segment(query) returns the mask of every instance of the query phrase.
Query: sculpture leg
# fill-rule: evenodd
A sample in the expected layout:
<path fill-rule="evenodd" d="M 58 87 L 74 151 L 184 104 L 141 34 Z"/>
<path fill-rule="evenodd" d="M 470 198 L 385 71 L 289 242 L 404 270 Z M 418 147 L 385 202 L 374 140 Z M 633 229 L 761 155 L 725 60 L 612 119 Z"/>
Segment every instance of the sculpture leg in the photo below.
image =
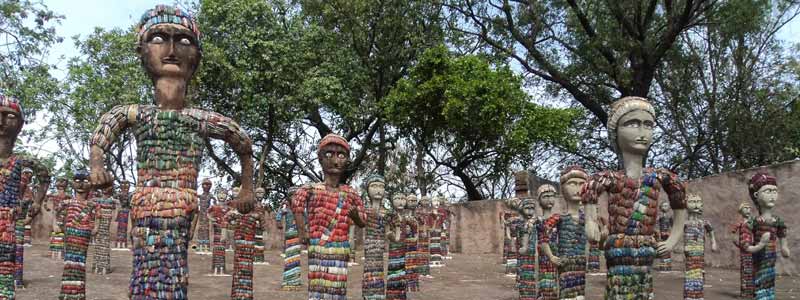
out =
<path fill-rule="evenodd" d="M 285 232 L 284 265 L 284 271 L 281 285 L 281 289 L 287 291 L 292 291 L 299 290 L 302 285 L 301 274 L 301 247 L 297 227 L 294 225 L 293 216 L 290 215 L 286 220 L 284 228 Z"/>
<path fill-rule="evenodd" d="M 86 272 L 85 267 L 87 252 L 91 234 L 91 230 L 84 230 L 70 227 L 66 229 L 65 259 L 60 293 L 59 298 L 61 300 L 85 299 L 85 290 Z"/>
<path fill-rule="evenodd" d="M 406 291 L 407 289 L 405 277 L 405 260 L 404 256 L 405 250 L 405 243 L 401 242 L 389 242 L 389 255 L 388 268 L 386 298 L 388 300 L 403 300 L 407 299 Z"/>
<path fill-rule="evenodd" d="M 15 282 L 14 275 L 16 268 L 16 263 L 15 261 L 16 249 L 15 223 L 13 209 L 6 207 L 0 207 L 0 299 L 15 299 Z"/>
<path fill-rule="evenodd" d="M 186 240 L 191 223 L 186 217 L 179 216 L 175 217 L 153 217 L 135 218 L 132 231 L 133 241 L 133 265 L 130 286 L 130 299 L 135 300 L 166 299 L 182 300 L 187 298 L 188 277 L 187 250 L 188 241 Z"/>
<path fill-rule="evenodd" d="M 255 237 L 256 217 L 251 215 L 244 215 L 240 220 L 238 225 L 234 234 L 235 244 L 234 267 L 234 271 L 232 283 L 231 300 L 253 300 L 253 263 L 255 252 L 254 244 Z"/>
<path fill-rule="evenodd" d="M 24 255 L 24 222 L 21 218 L 16 221 L 15 232 L 15 264 L 14 279 L 16 287 L 23 287 Z"/>
<path fill-rule="evenodd" d="M 655 255 L 655 247 L 656 243 L 654 237 L 647 235 L 633 235 L 617 234 L 608 236 L 608 249 L 605 254 L 608 271 L 606 289 L 606 299 L 653 299 L 653 280 L 651 270 Z M 634 257 L 629 254 L 638 252 L 639 256 Z"/>
<path fill-rule="evenodd" d="M 328 242 L 320 246 L 320 239 L 311 239 L 308 254 L 309 271 L 308 298 L 315 300 L 346 300 L 347 278 L 347 269 L 350 252 L 350 247 L 349 242 Z"/>

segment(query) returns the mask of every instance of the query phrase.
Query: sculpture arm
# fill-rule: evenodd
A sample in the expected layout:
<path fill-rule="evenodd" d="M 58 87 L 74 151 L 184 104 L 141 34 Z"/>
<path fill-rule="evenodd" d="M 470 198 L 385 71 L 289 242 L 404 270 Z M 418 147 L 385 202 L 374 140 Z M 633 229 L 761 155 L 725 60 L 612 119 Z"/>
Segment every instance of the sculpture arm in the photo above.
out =
<path fill-rule="evenodd" d="M 714 253 L 718 251 L 718 247 L 715 234 L 713 228 L 709 222 L 704 220 L 704 225 L 706 232 L 709 237 L 711 241 L 711 249 Z"/>
<path fill-rule="evenodd" d="M 659 243 L 658 248 L 658 253 L 660 257 L 661 257 L 673 249 L 681 238 L 683 237 L 684 230 L 683 229 L 688 216 L 686 209 L 674 209 L 673 212 L 674 223 L 670 231 L 670 235 L 668 239 L 664 242 Z"/>
<path fill-rule="evenodd" d="M 253 177 L 254 173 L 253 168 L 252 141 L 244 130 L 240 127 L 238 123 L 227 117 L 216 113 L 198 110 L 192 111 L 201 114 L 206 128 L 206 134 L 211 138 L 222 140 L 228 144 L 238 156 L 241 163 L 240 190 L 237 201 L 234 205 L 241 213 L 245 214 L 250 212 L 253 208 L 255 203 Z"/>
<path fill-rule="evenodd" d="M 350 202 L 350 209 L 348 212 L 349 217 L 351 218 L 356 225 L 362 228 L 366 226 L 366 216 L 365 207 L 363 202 L 360 196 L 353 190 L 348 188 L 347 196 Z"/>
<path fill-rule="evenodd" d="M 791 252 L 789 248 L 788 241 L 786 238 L 786 234 L 787 228 L 785 224 L 781 218 L 776 218 L 776 225 L 777 229 L 776 236 L 777 234 L 778 241 L 781 247 L 781 255 L 786 258 L 790 257 Z"/>
<path fill-rule="evenodd" d="M 304 218 L 304 214 L 305 204 L 310 200 L 311 194 L 311 186 L 303 186 L 295 192 L 291 199 L 290 204 L 294 219 L 298 232 L 298 237 L 301 243 L 306 244 L 308 239 L 306 231 L 306 227 Z"/>
<path fill-rule="evenodd" d="M 614 185 L 616 176 L 610 172 L 603 172 L 592 175 L 590 178 L 582 188 L 581 193 L 581 199 L 584 204 L 585 230 L 587 239 L 592 242 L 599 242 L 601 238 L 601 235 L 598 223 L 597 206 L 600 197 L 607 192 L 610 187 Z"/>
<path fill-rule="evenodd" d="M 35 174 L 38 182 L 33 192 L 33 203 L 29 211 L 30 220 L 38 215 L 44 199 L 51 182 L 50 174 L 49 170 L 45 165 L 34 159 L 30 161 L 31 167 Z"/>
<path fill-rule="evenodd" d="M 138 105 L 120 105 L 113 108 L 101 117 L 100 123 L 95 129 L 90 141 L 90 159 L 89 163 L 91 171 L 90 180 L 94 188 L 103 188 L 113 184 L 113 177 L 108 171 L 105 166 L 105 152 L 107 152 L 120 134 L 124 132 L 128 127 L 134 125 L 138 117 Z"/>
<path fill-rule="evenodd" d="M 664 242 L 658 244 L 658 253 L 660 257 L 664 257 L 668 252 L 672 250 L 683 236 L 685 223 L 688 217 L 688 213 L 686 209 L 687 205 L 686 188 L 684 183 L 679 180 L 676 174 L 666 170 L 658 170 L 658 177 L 664 190 L 667 194 L 670 205 L 673 211 L 673 222 L 669 238 Z"/>

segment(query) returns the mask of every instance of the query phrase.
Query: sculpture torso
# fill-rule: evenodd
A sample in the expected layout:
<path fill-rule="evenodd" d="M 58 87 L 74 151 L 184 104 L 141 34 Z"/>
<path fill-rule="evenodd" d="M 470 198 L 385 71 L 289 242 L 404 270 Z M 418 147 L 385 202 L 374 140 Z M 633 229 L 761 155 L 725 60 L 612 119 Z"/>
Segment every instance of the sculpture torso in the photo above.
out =
<path fill-rule="evenodd" d="M 23 163 L 16 155 L 12 155 L 8 159 L 0 168 L 0 194 L 0 208 L 15 208 L 19 206 L 22 185 L 20 181 L 21 177 L 21 172 Z"/>

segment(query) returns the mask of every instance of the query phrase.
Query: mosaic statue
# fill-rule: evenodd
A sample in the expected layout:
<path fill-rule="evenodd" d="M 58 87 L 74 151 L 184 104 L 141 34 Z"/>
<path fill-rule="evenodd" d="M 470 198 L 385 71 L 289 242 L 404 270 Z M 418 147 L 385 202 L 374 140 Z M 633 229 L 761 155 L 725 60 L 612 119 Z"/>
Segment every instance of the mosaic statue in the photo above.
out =
<path fill-rule="evenodd" d="M 217 195 L 216 202 L 207 211 L 208 218 L 210 219 L 213 233 L 212 248 L 212 265 L 213 275 L 218 276 L 227 276 L 225 269 L 225 247 L 227 240 L 227 236 L 228 224 L 225 217 L 230 210 L 230 208 L 227 203 L 228 199 L 226 192 L 222 189 L 220 189 Z"/>
<path fill-rule="evenodd" d="M 503 264 L 505 267 L 506 276 L 512 277 L 516 276 L 517 255 L 516 251 L 517 247 L 516 246 L 517 242 L 514 238 L 515 234 L 513 225 L 518 223 L 521 219 L 517 213 L 510 209 L 505 210 L 500 212 L 500 220 L 503 231 L 504 238 L 503 243 Z"/>
<path fill-rule="evenodd" d="M 431 198 L 427 196 L 424 196 L 420 198 L 418 209 L 416 209 L 415 216 L 420 227 L 418 241 L 418 250 L 420 254 L 419 267 L 420 276 L 429 279 L 433 278 L 430 273 L 431 252 L 430 251 L 430 229 L 433 227 L 431 215 Z"/>
<path fill-rule="evenodd" d="M 262 214 L 262 217 L 258 219 L 255 231 L 254 258 L 254 264 L 268 264 L 265 259 L 265 244 L 264 244 L 266 221 L 268 219 L 269 209 L 268 203 L 267 203 L 265 198 L 266 194 L 266 190 L 262 187 L 258 187 L 255 191 L 256 203 L 256 210 Z"/>
<path fill-rule="evenodd" d="M 536 208 L 535 201 L 528 194 L 528 183 L 527 172 L 522 171 L 515 174 L 515 200 L 520 202 L 514 206 L 521 212 L 522 223 L 516 226 L 515 230 L 521 246 L 517 250 L 518 255 L 517 259 L 518 263 L 517 285 L 520 300 L 535 300 L 537 284 L 536 281 L 536 245 L 538 244 L 537 229 L 539 221 L 536 215 Z"/>
<path fill-rule="evenodd" d="M 301 243 L 294 215 L 287 202 L 283 203 L 280 213 L 276 214 L 278 222 L 278 229 L 284 229 L 284 247 L 283 252 L 284 262 L 284 266 L 281 286 L 281 290 L 286 291 L 295 291 L 300 289 L 302 285 L 301 272 Z M 297 191 L 297 187 L 291 187 L 287 199 L 291 199 L 292 195 Z"/>
<path fill-rule="evenodd" d="M 58 178 L 55 184 L 56 192 L 47 196 L 48 201 L 44 206 L 46 210 L 51 211 L 52 209 L 53 217 L 52 229 L 49 236 L 49 249 L 50 257 L 54 259 L 63 259 L 64 243 L 64 234 L 62 230 L 63 224 L 63 219 L 59 218 L 60 215 L 61 203 L 71 197 L 67 194 L 66 190 L 68 183 L 65 178 Z"/>
<path fill-rule="evenodd" d="M 405 267 L 406 283 L 408 291 L 412 292 L 416 292 L 420 290 L 420 275 L 421 253 L 419 249 L 418 241 L 420 225 L 415 215 L 416 210 L 418 206 L 418 199 L 415 194 L 410 193 L 406 195 L 405 209 L 403 217 L 405 222 L 409 224 L 410 230 L 405 230 L 403 238 L 406 245 L 405 254 Z"/>
<path fill-rule="evenodd" d="M 776 274 L 775 265 L 780 246 L 780 254 L 784 257 L 790 257 L 790 252 L 786 235 L 787 228 L 782 218 L 773 213 L 779 195 L 776 178 L 766 173 L 757 173 L 749 180 L 749 194 L 760 215 L 750 221 L 749 228 L 752 232 L 754 237 L 759 237 L 758 243 L 748 247 L 747 252 L 753 253 L 755 299 L 760 300 L 775 299 L 775 278 Z"/>
<path fill-rule="evenodd" d="M 89 199 L 91 191 L 91 185 L 89 179 L 89 173 L 84 170 L 78 170 L 74 174 L 72 187 L 75 193 L 74 199 L 63 201 L 65 218 L 65 233 L 66 239 L 65 256 L 59 300 L 86 300 L 86 272 L 85 268 L 88 248 L 93 233 L 96 209 L 95 203 Z"/>
<path fill-rule="evenodd" d="M 202 191 L 198 198 L 199 202 L 197 239 L 198 243 L 197 253 L 207 254 L 211 252 L 210 235 L 210 221 L 208 215 L 208 210 L 214 200 L 214 196 L 211 191 L 212 185 L 213 185 L 210 179 L 207 178 L 203 180 L 201 185 Z"/>
<path fill-rule="evenodd" d="M 585 299 L 586 246 L 587 242 L 585 221 L 582 215 L 578 212 L 581 199 L 581 191 L 589 175 L 581 168 L 577 166 L 572 166 L 562 170 L 560 178 L 561 193 L 565 200 L 566 213 L 554 214 L 547 218 L 544 224 L 544 232 L 555 231 L 555 240 L 551 240 L 549 235 L 545 234 L 542 240 L 541 248 L 550 261 L 557 266 L 558 277 L 559 299 Z M 554 245 L 555 249 L 550 248 L 550 244 Z"/>
<path fill-rule="evenodd" d="M 0 299 L 15 299 L 15 279 L 17 243 L 15 232 L 15 226 L 22 213 L 22 200 L 24 191 L 33 183 L 30 179 L 26 181 L 22 180 L 22 168 L 32 168 L 36 170 L 37 184 L 33 194 L 33 202 L 28 209 L 27 218 L 33 219 L 40 211 L 41 204 L 50 183 L 49 172 L 35 161 L 26 159 L 13 153 L 13 148 L 24 123 L 21 104 L 14 98 L 0 95 L 0 116 L 2 120 L 0 124 L 0 159 L 2 163 L 0 175 L 0 232 L 6 233 L 0 236 Z"/>
<path fill-rule="evenodd" d="M 549 184 L 543 184 L 537 190 L 537 200 L 542 210 L 542 215 L 534 221 L 535 236 L 537 239 L 537 251 L 538 271 L 537 275 L 538 293 L 537 300 L 554 300 L 558 299 L 558 290 L 557 279 L 558 275 L 556 267 L 542 249 L 545 240 L 557 240 L 557 236 L 555 231 L 546 231 L 544 224 L 547 219 L 553 215 L 552 210 L 558 197 L 558 193 L 555 187 Z"/>
<path fill-rule="evenodd" d="M 444 216 L 444 221 L 442 226 L 442 230 L 441 245 L 443 258 L 449 260 L 453 258 L 450 255 L 449 247 L 450 243 L 450 233 L 451 223 L 454 212 L 450 208 L 450 204 L 448 200 L 444 200 L 440 206 L 440 210 Z"/>
<path fill-rule="evenodd" d="M 129 293 L 131 299 L 186 299 L 188 295 L 188 275 L 187 250 L 193 237 L 192 224 L 198 208 L 197 178 L 207 138 L 220 139 L 226 142 L 238 156 L 241 166 L 242 191 L 234 205 L 245 213 L 251 211 L 253 200 L 253 179 L 252 142 L 236 122 L 218 113 L 188 107 L 187 90 L 189 83 L 201 60 L 200 33 L 195 18 L 185 11 L 171 6 L 159 5 L 143 14 L 137 27 L 137 50 L 144 68 L 154 85 L 154 105 L 127 104 L 114 107 L 102 117 L 92 137 L 90 154 L 91 180 L 94 186 L 102 188 L 112 183 L 113 177 L 105 168 L 105 154 L 122 134 L 132 131 L 137 143 L 136 158 L 138 163 L 136 188 L 131 198 L 131 211 L 133 250 L 132 270 Z"/>
<path fill-rule="evenodd" d="M 120 189 L 118 193 L 115 197 L 118 203 L 118 207 L 116 219 L 117 225 L 115 248 L 122 249 L 127 249 L 129 237 L 128 236 L 130 213 L 131 195 L 129 191 L 130 183 L 126 179 L 120 182 Z"/>
<path fill-rule="evenodd" d="M 347 265 L 351 253 L 348 238 L 349 227 L 354 223 L 360 227 L 364 227 L 366 218 L 361 198 L 353 188 L 345 184 L 341 184 L 345 170 L 349 162 L 350 146 L 343 137 L 333 134 L 328 134 L 320 140 L 318 151 L 318 157 L 324 173 L 324 182 L 310 185 L 304 185 L 293 195 L 291 204 L 301 241 L 308 238 L 309 244 L 308 254 L 309 272 L 308 299 L 323 299 L 342 300 L 346 299 L 347 285 Z M 306 227 L 302 216 L 307 206 L 309 235 L 306 235 Z"/>
<path fill-rule="evenodd" d="M 659 242 L 664 242 L 669 238 L 669 234 L 673 224 L 673 220 L 671 215 L 669 215 L 670 205 L 668 201 L 662 201 L 660 207 L 660 214 L 657 221 L 658 225 L 658 230 L 656 233 L 657 238 Z M 671 251 L 666 253 L 666 257 L 657 259 L 655 265 L 655 271 L 671 271 Z"/>
<path fill-rule="evenodd" d="M 718 250 L 713 228 L 707 220 L 702 219 L 703 207 L 703 203 L 700 195 L 691 194 L 687 194 L 687 201 L 688 219 L 684 226 L 684 249 L 685 265 L 684 288 L 684 300 L 697 300 L 704 299 L 704 259 L 705 239 L 706 235 L 710 235 L 712 251 L 716 252 Z"/>
<path fill-rule="evenodd" d="M 96 217 L 94 229 L 96 233 L 94 236 L 94 259 L 92 265 L 92 272 L 99 274 L 106 274 L 111 272 L 110 233 L 110 228 L 115 208 L 115 200 L 113 196 L 113 187 L 109 186 L 102 191 L 102 196 L 92 200 L 95 202 L 95 209 Z"/>
<path fill-rule="evenodd" d="M 432 215 L 433 225 L 431 229 L 430 242 L 431 266 L 435 268 L 444 266 L 442 252 L 442 246 L 441 242 L 442 236 L 442 230 L 446 213 L 442 211 L 441 203 L 444 201 L 443 197 L 438 197 L 438 196 L 432 199 Z"/>
<path fill-rule="evenodd" d="M 410 225 L 405 222 L 405 211 L 406 199 L 404 195 L 400 194 L 395 194 L 391 201 L 393 209 L 387 213 L 386 220 L 387 228 L 386 233 L 389 244 L 388 249 L 389 253 L 388 260 L 386 291 L 386 300 L 403 300 L 407 299 L 407 289 L 405 269 L 405 253 L 406 249 L 403 237 L 405 231 L 411 230 Z"/>
<path fill-rule="evenodd" d="M 740 257 L 740 298 L 748 300 L 754 299 L 755 295 L 753 264 L 753 257 L 752 253 L 748 252 L 748 248 L 752 246 L 753 242 L 753 234 L 749 226 L 753 219 L 751 211 L 750 203 L 744 202 L 739 205 L 738 211 L 741 216 L 741 220 L 735 224 L 732 232 L 736 238 L 733 242 L 735 246 L 739 249 Z"/>
<path fill-rule="evenodd" d="M 384 267 L 384 254 L 386 235 L 386 231 L 384 227 L 384 217 L 381 205 L 383 201 L 385 193 L 385 184 L 384 179 L 381 175 L 373 174 L 366 179 L 364 183 L 366 192 L 366 197 L 368 200 L 366 209 L 367 223 L 364 241 L 364 258 L 365 256 L 362 284 L 362 294 L 364 300 L 381 300 L 385 299 Z"/>
<path fill-rule="evenodd" d="M 29 226 L 31 219 L 28 213 L 33 203 L 33 193 L 31 185 L 33 174 L 33 170 L 29 168 L 24 168 L 22 173 L 21 184 L 22 198 L 20 202 L 20 209 L 18 210 L 15 225 L 15 237 L 16 241 L 15 254 L 15 272 L 14 270 L 15 285 L 19 288 L 24 288 L 23 280 L 24 270 L 24 260 L 25 238 L 26 226 Z"/>
<path fill-rule="evenodd" d="M 663 257 L 671 250 L 682 237 L 686 214 L 685 186 L 674 173 L 667 170 L 644 168 L 644 161 L 652 143 L 656 117 L 654 108 L 646 99 L 639 97 L 624 97 L 613 104 L 607 126 L 609 142 L 619 157 L 623 171 L 606 171 L 593 175 L 585 186 L 582 199 L 585 204 L 587 238 L 592 241 L 599 241 L 601 237 L 597 216 L 597 204 L 600 197 L 608 196 L 609 233 L 605 251 L 607 270 L 606 299 L 650 299 L 654 298 L 652 270 L 653 262 L 656 256 Z M 666 191 L 673 213 L 674 223 L 668 239 L 664 242 L 658 242 L 655 235 L 659 194 L 662 188 Z"/>
<path fill-rule="evenodd" d="M 261 205 L 257 203 L 256 208 L 248 213 L 242 213 L 236 209 L 230 209 L 225 217 L 225 221 L 234 231 L 233 237 L 235 247 L 233 267 L 234 265 L 231 295 L 231 299 L 236 300 L 249 300 L 253 299 L 253 267 L 255 252 L 255 234 L 259 223 L 263 224 L 264 213 L 260 209 Z"/>

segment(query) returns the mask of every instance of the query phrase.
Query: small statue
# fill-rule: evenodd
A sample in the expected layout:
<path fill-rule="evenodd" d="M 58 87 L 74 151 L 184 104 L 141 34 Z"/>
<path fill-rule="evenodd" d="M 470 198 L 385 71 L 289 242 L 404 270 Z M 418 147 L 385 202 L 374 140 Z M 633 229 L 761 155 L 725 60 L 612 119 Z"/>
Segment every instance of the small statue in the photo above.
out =
<path fill-rule="evenodd" d="M 283 251 L 284 263 L 284 268 L 281 285 L 281 290 L 286 291 L 296 291 L 300 289 L 302 285 L 301 272 L 301 243 L 293 212 L 285 201 L 282 205 L 281 212 L 277 214 L 278 228 L 284 230 L 284 247 Z M 287 200 L 291 198 L 297 190 L 297 187 L 289 188 Z"/>
<path fill-rule="evenodd" d="M 732 233 L 738 238 L 732 242 L 739 249 L 740 257 L 740 298 L 750 300 L 754 299 L 755 295 L 753 257 L 752 253 L 748 252 L 748 248 L 752 246 L 753 242 L 753 234 L 749 226 L 752 221 L 751 206 L 746 201 L 739 205 L 738 211 L 741 216 L 741 220 L 733 226 Z"/>
<path fill-rule="evenodd" d="M 673 220 L 669 213 L 670 207 L 668 201 L 662 201 L 660 207 L 660 214 L 657 221 L 658 225 L 657 238 L 659 242 L 665 242 L 669 238 L 669 234 L 672 227 Z M 665 254 L 665 257 L 656 259 L 655 267 L 656 271 L 671 271 L 671 251 Z"/>
<path fill-rule="evenodd" d="M 133 258 L 129 294 L 130 299 L 142 299 L 152 297 L 180 300 L 188 297 L 189 274 L 187 252 L 193 237 L 194 217 L 197 213 L 197 178 L 208 138 L 224 140 L 237 155 L 241 165 L 240 180 L 242 191 L 232 205 L 245 214 L 253 208 L 253 174 L 252 143 L 246 132 L 233 120 L 215 112 L 188 107 L 187 89 L 202 57 L 199 27 L 192 15 L 181 9 L 171 6 L 159 5 L 143 14 L 137 26 L 137 52 L 141 59 L 143 68 L 153 83 L 154 105 L 132 104 L 118 105 L 102 116 L 90 142 L 91 182 L 98 189 L 112 184 L 113 177 L 105 168 L 105 155 L 120 136 L 127 132 L 133 133 L 137 146 L 138 177 L 131 203 Z"/>
<path fill-rule="evenodd" d="M 15 284 L 17 288 L 24 288 L 23 280 L 24 270 L 24 264 L 25 232 L 26 226 L 29 226 L 31 219 L 28 214 L 29 209 L 33 203 L 33 191 L 29 185 L 32 184 L 33 170 L 29 168 L 24 168 L 22 172 L 21 184 L 22 196 L 20 203 L 20 209 L 18 210 L 15 225 L 15 236 L 16 242 L 15 253 L 15 273 L 14 271 Z"/>
<path fill-rule="evenodd" d="M 430 273 L 430 263 L 431 259 L 430 246 L 430 230 L 433 226 L 431 216 L 431 198 L 427 196 L 420 197 L 419 205 L 415 212 L 415 216 L 420 227 L 418 239 L 418 252 L 420 253 L 419 266 L 418 268 L 420 276 L 431 280 L 433 277 Z"/>
<path fill-rule="evenodd" d="M 52 230 L 49 236 L 49 245 L 50 257 L 53 259 L 63 260 L 64 242 L 64 233 L 61 228 L 63 227 L 63 219 L 59 217 L 62 215 L 61 211 L 62 207 L 61 203 L 70 197 L 66 192 L 68 181 L 64 178 L 58 178 L 55 183 L 56 193 L 47 196 L 48 201 L 45 205 L 45 210 L 53 212 L 53 217 Z"/>
<path fill-rule="evenodd" d="M 211 193 L 212 183 L 209 178 L 205 178 L 201 183 L 202 192 L 198 198 L 198 203 L 199 209 L 197 217 L 198 219 L 198 223 L 197 239 L 198 243 L 197 254 L 207 254 L 211 253 L 210 240 L 210 220 L 208 216 L 208 210 L 213 202 L 215 202 L 215 196 Z"/>
<path fill-rule="evenodd" d="M 90 240 L 93 235 L 96 209 L 94 202 L 90 200 L 91 186 L 89 179 L 89 173 L 84 170 L 79 170 L 74 173 L 72 186 L 75 193 L 74 198 L 66 202 L 64 210 L 65 214 L 66 251 L 59 300 L 86 299 L 86 275 L 85 264 Z"/>
<path fill-rule="evenodd" d="M 410 228 L 407 228 L 403 237 L 406 246 L 405 253 L 405 262 L 406 284 L 409 292 L 416 292 L 420 290 L 420 260 L 421 254 L 418 247 L 418 241 L 420 226 L 418 220 L 415 215 L 416 209 L 418 205 L 418 198 L 412 193 L 406 194 L 405 208 L 403 218 Z"/>
<path fill-rule="evenodd" d="M 309 264 L 309 299 L 345 299 L 347 290 L 347 265 L 351 253 L 348 238 L 349 227 L 354 223 L 360 227 L 366 226 L 365 219 L 364 205 L 360 197 L 353 188 L 345 184 L 341 184 L 345 169 L 349 163 L 350 146 L 344 138 L 335 134 L 329 134 L 321 139 L 317 154 L 324 173 L 324 182 L 311 185 L 303 185 L 292 197 L 291 205 L 301 241 L 309 238 L 308 260 Z M 303 215 L 307 206 L 309 232 L 307 237 Z"/>
<path fill-rule="evenodd" d="M 759 237 L 758 243 L 747 248 L 747 252 L 753 254 L 755 298 L 759 300 L 775 299 L 775 266 L 779 243 L 780 245 L 780 254 L 784 257 L 790 257 L 790 252 L 786 238 L 787 228 L 782 218 L 773 214 L 774 209 L 779 195 L 776 178 L 766 173 L 757 173 L 750 179 L 749 186 L 750 196 L 759 213 L 757 217 L 751 220 L 749 228 L 752 232 L 754 237 Z"/>
<path fill-rule="evenodd" d="M 235 249 L 233 267 L 234 265 L 231 295 L 232 300 L 253 300 L 253 267 L 255 252 L 255 235 L 258 225 L 263 223 L 265 215 L 260 209 L 260 203 L 256 203 L 256 209 L 245 214 L 234 208 L 229 210 L 225 216 L 225 221 L 234 233 L 233 234 L 234 245 Z"/>
<path fill-rule="evenodd" d="M 506 276 L 512 277 L 516 276 L 517 255 L 515 251 L 517 242 L 514 238 L 515 233 L 514 232 L 513 226 L 520 219 L 517 213 L 510 209 L 505 209 L 500 212 L 500 224 L 502 227 L 504 239 L 503 242 L 503 252 L 502 257 L 503 259 L 502 263 L 505 267 L 505 272 Z"/>
<path fill-rule="evenodd" d="M 519 241 L 520 246 L 517 250 L 518 255 L 517 259 L 518 263 L 517 285 L 520 300 L 535 300 L 537 284 L 536 281 L 536 245 L 538 244 L 537 229 L 539 220 L 536 216 L 536 208 L 535 201 L 528 195 L 527 172 L 523 173 L 518 172 L 515 176 L 515 196 L 515 202 L 519 203 L 514 205 L 520 212 L 522 223 L 515 226 L 516 235 Z"/>
<path fill-rule="evenodd" d="M 558 275 L 556 267 L 542 249 L 545 240 L 557 240 L 557 232 L 553 231 L 549 232 L 545 230 L 544 221 L 548 219 L 552 214 L 552 209 L 558 197 L 557 191 L 555 187 L 549 184 L 542 184 L 537 191 L 537 200 L 542 210 L 542 215 L 535 220 L 535 237 L 537 238 L 538 282 L 538 295 L 537 300 L 554 300 L 558 299 L 558 290 L 557 279 Z"/>
<path fill-rule="evenodd" d="M 688 219 L 684 226 L 684 247 L 685 265 L 684 288 L 684 300 L 695 300 L 704 299 L 704 256 L 705 238 L 706 234 L 710 235 L 712 251 L 716 252 L 718 250 L 713 228 L 707 220 L 702 219 L 703 207 L 703 202 L 699 195 L 693 194 L 687 194 L 687 201 Z"/>
<path fill-rule="evenodd" d="M 433 225 L 431 229 L 430 242 L 431 267 L 436 268 L 444 266 L 442 252 L 442 230 L 446 213 L 442 211 L 441 203 L 444 201 L 443 197 L 437 196 L 432 201 L 432 215 Z"/>
<path fill-rule="evenodd" d="M 110 233 L 110 228 L 115 208 L 115 203 L 113 186 L 109 186 L 102 191 L 101 197 L 91 199 L 95 202 L 96 218 L 94 228 L 95 235 L 94 246 L 94 259 L 92 265 L 92 270 L 94 273 L 104 275 L 111 272 Z"/>
<path fill-rule="evenodd" d="M 126 180 L 120 181 L 120 189 L 115 198 L 118 204 L 118 209 L 116 218 L 117 226 L 115 248 L 122 249 L 127 249 L 129 240 L 128 233 L 129 227 L 131 195 L 129 191 L 130 186 L 130 182 Z"/>
<path fill-rule="evenodd" d="M 561 193 L 565 200 L 567 213 L 551 215 L 544 223 L 544 233 L 556 231 L 556 240 L 551 240 L 549 235 L 545 234 L 542 240 L 541 248 L 550 261 L 557 266 L 558 274 L 559 299 L 585 299 L 586 247 L 587 242 L 584 216 L 578 212 L 581 199 L 580 193 L 589 175 L 581 168 L 577 166 L 572 166 L 563 170 L 560 177 Z M 551 243 L 556 245 L 555 251 L 549 247 Z"/>
<path fill-rule="evenodd" d="M 207 214 L 212 226 L 213 235 L 212 246 L 212 268 L 214 276 L 229 276 L 225 271 L 225 247 L 227 240 L 227 231 L 229 226 L 225 217 L 231 209 L 227 204 L 228 199 L 227 194 L 223 189 L 220 189 L 217 194 L 216 203 L 209 208 Z"/>
<path fill-rule="evenodd" d="M 264 241 L 266 230 L 266 221 L 269 217 L 268 216 L 269 212 L 268 205 L 265 201 L 266 191 L 263 187 L 258 187 L 255 191 L 256 202 L 255 205 L 256 206 L 255 210 L 262 214 L 262 217 L 258 219 L 255 231 L 254 260 L 253 259 L 254 264 L 266 265 L 270 264 L 265 259 L 265 246 Z"/>
<path fill-rule="evenodd" d="M 405 212 L 406 198 L 401 194 L 396 194 L 392 199 L 392 210 L 387 214 L 386 219 L 387 228 L 386 235 L 389 242 L 388 250 L 389 252 L 388 261 L 386 291 L 386 300 L 403 300 L 407 299 L 407 286 L 405 269 L 405 254 L 406 248 L 403 236 L 406 235 L 405 231 L 410 230 L 413 223 L 407 223 L 404 216 Z"/>
<path fill-rule="evenodd" d="M 364 241 L 364 255 L 365 259 L 362 282 L 362 293 L 364 300 L 381 300 L 385 299 L 384 269 L 384 261 L 383 261 L 386 237 L 385 220 L 381 207 L 385 193 L 385 184 L 384 179 L 381 175 L 373 174 L 365 180 L 366 197 L 368 200 L 366 210 L 367 224 Z"/>
<path fill-rule="evenodd" d="M 685 186 L 674 173 L 661 169 L 644 168 L 645 159 L 653 140 L 653 130 L 655 126 L 655 109 L 646 99 L 639 97 L 624 97 L 613 104 L 607 126 L 609 141 L 612 147 L 618 155 L 623 171 L 605 171 L 593 175 L 585 185 L 582 198 L 585 205 L 586 235 L 590 241 L 600 241 L 601 235 L 597 213 L 597 203 L 601 197 L 607 196 L 609 217 L 608 226 L 609 234 L 605 252 L 607 269 L 608 269 L 605 299 L 654 299 L 652 265 L 656 255 L 663 257 L 671 250 L 682 237 L 684 224 L 687 216 L 686 207 Z M 674 223 L 668 239 L 664 242 L 657 242 L 655 235 L 655 227 L 659 195 L 662 188 L 666 191 L 673 213 Z"/>

